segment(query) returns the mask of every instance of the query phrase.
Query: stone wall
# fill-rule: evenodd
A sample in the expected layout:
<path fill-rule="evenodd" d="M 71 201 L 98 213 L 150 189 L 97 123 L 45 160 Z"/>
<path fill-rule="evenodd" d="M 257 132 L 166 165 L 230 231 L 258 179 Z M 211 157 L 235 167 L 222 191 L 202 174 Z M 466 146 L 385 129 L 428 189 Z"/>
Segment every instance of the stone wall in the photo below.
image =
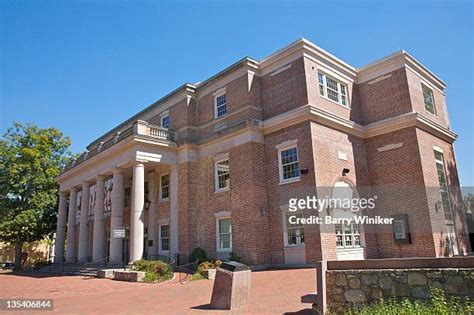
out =
<path fill-rule="evenodd" d="M 330 270 L 326 271 L 326 298 L 327 308 L 334 310 L 348 305 L 355 304 L 370 303 L 382 298 L 388 299 L 392 298 L 427 299 L 430 297 L 430 288 L 437 288 L 441 289 L 449 296 L 454 296 L 474 298 L 474 269 L 470 268 L 451 268 L 435 269 L 432 268 L 428 269 L 386 269 L 346 270 Z"/>

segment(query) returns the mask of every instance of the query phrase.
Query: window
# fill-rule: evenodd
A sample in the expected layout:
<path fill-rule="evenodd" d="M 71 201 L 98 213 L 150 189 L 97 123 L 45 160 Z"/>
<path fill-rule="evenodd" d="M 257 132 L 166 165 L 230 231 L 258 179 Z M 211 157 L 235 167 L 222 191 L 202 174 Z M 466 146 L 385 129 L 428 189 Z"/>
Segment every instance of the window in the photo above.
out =
<path fill-rule="evenodd" d="M 169 174 L 166 174 L 161 176 L 160 195 L 160 199 L 162 200 L 166 200 L 169 198 L 170 180 Z"/>
<path fill-rule="evenodd" d="M 170 114 L 166 114 L 161 117 L 161 127 L 166 128 L 168 129 L 169 127 L 170 120 L 169 115 Z"/>
<path fill-rule="evenodd" d="M 218 238 L 217 240 L 218 246 L 217 246 L 219 251 L 231 251 L 232 247 L 232 230 L 231 219 L 229 218 L 225 218 L 223 219 L 219 219 L 218 222 Z"/>
<path fill-rule="evenodd" d="M 436 115 L 435 105 L 434 102 L 433 91 L 425 85 L 423 84 L 421 84 L 423 93 L 423 97 L 425 106 L 425 110 L 435 115 Z"/>
<path fill-rule="evenodd" d="M 226 95 L 225 92 L 221 94 L 215 96 L 215 118 L 219 118 L 223 116 L 227 113 L 226 99 Z"/>
<path fill-rule="evenodd" d="M 411 241 L 408 223 L 408 215 L 406 214 L 400 214 L 392 216 L 393 220 L 392 226 L 393 228 L 394 243 L 397 244 L 407 244 L 411 243 Z"/>
<path fill-rule="evenodd" d="M 453 224 L 453 218 L 449 196 L 449 192 L 446 175 L 444 162 L 444 158 L 443 153 L 436 150 L 434 150 L 435 159 L 438 177 L 439 183 L 439 187 L 441 195 L 441 199 L 444 211 L 445 219 L 447 224 Z"/>
<path fill-rule="evenodd" d="M 161 252 L 165 252 L 169 251 L 170 243 L 170 232 L 169 225 L 160 225 L 160 250 Z"/>
<path fill-rule="evenodd" d="M 361 247 L 360 228 L 358 224 L 354 223 L 346 224 L 348 223 L 339 223 L 335 225 L 336 239 L 336 243 L 338 248 L 354 248 Z"/>
<path fill-rule="evenodd" d="M 216 191 L 221 191 L 228 190 L 229 188 L 230 181 L 229 168 L 229 160 L 227 159 L 216 162 L 215 166 L 216 182 Z"/>
<path fill-rule="evenodd" d="M 303 245 L 304 243 L 304 228 L 302 224 L 301 223 L 297 224 L 291 224 L 290 221 L 290 217 L 292 217 L 301 218 L 304 216 L 301 214 L 297 214 L 291 213 L 293 214 L 286 214 L 285 220 L 286 219 L 285 225 L 286 223 L 287 242 L 287 246 L 292 246 Z M 294 218 L 291 220 L 293 221 L 295 219 Z"/>
<path fill-rule="evenodd" d="M 322 73 L 318 73 L 319 91 L 320 95 L 338 103 L 344 106 L 349 107 L 348 97 L 347 90 L 347 85 L 344 84 Z"/>
<path fill-rule="evenodd" d="M 295 146 L 288 148 L 279 150 L 280 177 L 280 182 L 290 181 L 299 179 L 300 175 L 300 167 L 299 163 L 297 147 Z"/>

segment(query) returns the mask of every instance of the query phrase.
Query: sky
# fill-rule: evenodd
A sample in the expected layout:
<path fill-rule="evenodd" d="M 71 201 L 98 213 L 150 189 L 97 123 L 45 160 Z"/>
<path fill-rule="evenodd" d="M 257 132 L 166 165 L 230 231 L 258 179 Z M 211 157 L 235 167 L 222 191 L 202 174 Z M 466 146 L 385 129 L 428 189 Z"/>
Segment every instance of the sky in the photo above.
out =
<path fill-rule="evenodd" d="M 460 136 L 454 146 L 462 186 L 474 186 L 473 144 L 474 130 L 474 51 L 474 5 L 468 1 L 392 1 L 322 1 L 318 2 L 296 1 L 172 1 L 10 1 L 0 0 L 0 131 L 2 135 L 13 121 L 34 123 L 42 127 L 56 127 L 72 139 L 72 152 L 82 152 L 91 141 L 184 83 L 202 81 L 246 56 L 261 59 L 299 38 L 304 37 L 355 67 L 360 67 L 401 49 L 406 50 L 447 83 L 446 96 L 452 129 Z"/>

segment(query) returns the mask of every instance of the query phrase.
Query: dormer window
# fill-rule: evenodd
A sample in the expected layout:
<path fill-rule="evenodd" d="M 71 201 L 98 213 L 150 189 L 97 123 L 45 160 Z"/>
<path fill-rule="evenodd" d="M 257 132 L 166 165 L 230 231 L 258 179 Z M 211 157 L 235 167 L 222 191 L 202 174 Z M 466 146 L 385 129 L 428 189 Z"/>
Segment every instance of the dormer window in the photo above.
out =
<path fill-rule="evenodd" d="M 214 95 L 214 118 L 219 118 L 227 114 L 227 107 L 226 94 L 225 90 L 224 90 Z"/>
<path fill-rule="evenodd" d="M 346 107 L 349 107 L 348 95 L 347 90 L 348 92 L 347 85 L 323 73 L 319 72 L 318 74 L 319 92 L 322 97 L 328 98 L 328 99 Z"/>
<path fill-rule="evenodd" d="M 168 129 L 169 127 L 170 120 L 168 112 L 167 114 L 162 115 L 160 121 L 161 127 Z"/>

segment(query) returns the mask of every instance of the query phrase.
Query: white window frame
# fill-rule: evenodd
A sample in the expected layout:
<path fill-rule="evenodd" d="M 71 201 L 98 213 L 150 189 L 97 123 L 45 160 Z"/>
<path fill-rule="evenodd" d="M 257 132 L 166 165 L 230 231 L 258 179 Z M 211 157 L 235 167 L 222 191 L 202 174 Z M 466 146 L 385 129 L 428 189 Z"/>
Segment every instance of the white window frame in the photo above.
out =
<path fill-rule="evenodd" d="M 170 124 L 169 117 L 170 119 L 169 114 L 169 112 L 164 112 L 166 113 L 161 114 L 160 119 L 160 126 L 163 128 L 169 129 L 169 122 Z M 168 119 L 168 127 L 164 127 L 163 124 L 163 120 L 167 117 Z"/>
<path fill-rule="evenodd" d="M 228 253 L 232 252 L 233 245 L 232 244 L 232 222 L 231 215 L 230 211 L 220 211 L 214 215 L 216 220 L 216 249 L 217 253 Z M 219 221 L 226 219 L 230 220 L 230 248 L 221 248 L 220 245 L 220 238 L 219 225 Z"/>
<path fill-rule="evenodd" d="M 338 250 L 349 249 L 356 249 L 363 248 L 362 237 L 362 228 L 361 224 L 358 224 L 352 221 L 349 225 L 351 232 L 352 233 L 346 233 L 345 231 L 345 227 L 346 223 L 341 223 L 334 226 L 335 230 L 336 242 L 336 246 Z M 343 236 L 342 237 L 342 246 L 337 244 L 337 236 L 339 235 Z M 351 240 L 352 244 L 353 245 L 346 245 L 346 236 L 349 236 Z M 342 234 L 338 234 L 337 232 L 337 225 L 341 225 L 342 227 L 341 228 Z M 354 236 L 358 236 L 359 240 L 359 245 L 355 245 L 356 237 Z M 355 233 L 354 226 L 358 226 L 358 233 Z"/>
<path fill-rule="evenodd" d="M 226 158 L 221 158 L 215 161 L 214 167 L 215 179 L 215 191 L 218 192 L 229 191 L 230 189 L 230 163 L 229 166 L 229 177 L 227 186 L 222 188 L 219 188 L 219 182 L 218 165 L 219 163 L 227 161 L 229 164 L 229 160 L 228 157 L 224 157 Z"/>
<path fill-rule="evenodd" d="M 433 151 L 434 152 L 435 164 L 438 178 L 438 182 L 441 199 L 441 203 L 443 207 L 445 221 L 447 225 L 454 225 L 454 218 L 452 209 L 452 205 L 450 196 L 450 192 L 445 164 L 444 154 L 441 150 L 437 150 L 435 147 Z M 439 174 L 438 165 L 442 166 L 442 169 L 445 181 L 444 185 L 447 187 L 443 187 L 439 181 Z M 447 201 L 448 209 L 446 209 L 443 200 L 443 191 L 447 196 Z M 436 157 L 436 153 L 441 154 L 441 160 Z"/>
<path fill-rule="evenodd" d="M 214 93 L 214 118 L 217 119 L 221 118 L 227 115 L 228 114 L 227 105 L 227 101 L 226 90 L 227 89 L 223 88 Z M 218 113 L 217 98 L 222 96 L 224 95 L 226 96 L 226 100 L 225 104 L 226 108 L 226 112 L 223 114 L 219 116 Z M 222 106 L 224 105 L 219 105 Z"/>
<path fill-rule="evenodd" d="M 171 183 L 170 174 L 169 172 L 165 173 L 160 175 L 160 179 L 159 188 L 160 186 L 159 193 L 159 197 L 161 202 L 164 202 L 169 200 L 170 191 L 171 187 Z M 169 177 L 168 184 L 168 197 L 164 198 L 163 197 L 162 198 L 163 194 L 162 178 L 164 177 L 167 176 Z"/>
<path fill-rule="evenodd" d="M 434 96 L 433 89 L 431 88 L 426 84 L 422 82 L 421 81 L 421 86 L 423 102 L 424 108 L 426 112 L 432 115 L 437 116 L 436 104 L 435 101 Z M 433 113 L 428 110 L 427 107 L 425 100 L 424 93 L 424 88 L 431 92 L 431 96 L 433 108 Z"/>
<path fill-rule="evenodd" d="M 278 150 L 277 149 L 278 153 L 279 175 L 279 185 L 296 182 L 300 181 L 301 177 L 301 168 L 300 157 L 297 144 L 297 140 L 290 140 L 292 141 L 288 141 L 276 146 Z M 292 149 L 295 148 L 297 153 L 297 160 L 299 168 L 299 173 L 297 177 L 293 177 L 288 179 L 284 179 L 283 172 L 283 166 L 281 154 L 284 151 Z"/>
<path fill-rule="evenodd" d="M 288 216 L 296 215 L 297 216 L 303 216 L 303 213 L 299 212 L 293 212 L 286 211 L 282 212 L 283 221 L 284 245 L 286 247 L 304 247 L 305 245 L 305 240 L 301 241 L 301 229 L 303 232 L 303 239 L 305 234 L 304 231 L 304 226 L 302 223 L 300 227 L 291 227 L 289 226 L 290 224 L 288 220 Z M 299 243 L 295 244 L 289 244 L 289 237 L 288 233 L 290 229 L 300 230 L 299 231 L 299 235 L 297 235 L 297 237 L 299 236 Z"/>
<path fill-rule="evenodd" d="M 322 71 L 318 71 L 317 75 L 318 91 L 319 95 L 323 98 L 340 105 L 346 108 L 350 109 L 350 102 L 348 84 Z M 327 78 L 329 78 L 337 83 L 337 91 L 331 88 L 328 88 L 327 81 Z M 328 95 L 328 89 L 332 91 L 337 93 L 338 97 L 338 101 L 331 99 Z M 345 91 L 346 105 L 342 101 L 342 90 L 341 86 L 344 86 Z M 320 74 L 322 77 L 323 83 L 320 82 Z M 321 87 L 322 89 L 324 91 L 321 91 Z"/>
<path fill-rule="evenodd" d="M 158 225 L 158 229 L 159 253 L 164 254 L 169 254 L 170 249 L 171 245 L 171 231 L 169 221 L 167 222 L 163 222 L 163 223 Z M 168 226 L 168 232 L 169 234 L 167 238 L 168 240 L 168 250 L 162 250 L 162 237 L 161 233 L 163 225 L 164 226 Z"/>

